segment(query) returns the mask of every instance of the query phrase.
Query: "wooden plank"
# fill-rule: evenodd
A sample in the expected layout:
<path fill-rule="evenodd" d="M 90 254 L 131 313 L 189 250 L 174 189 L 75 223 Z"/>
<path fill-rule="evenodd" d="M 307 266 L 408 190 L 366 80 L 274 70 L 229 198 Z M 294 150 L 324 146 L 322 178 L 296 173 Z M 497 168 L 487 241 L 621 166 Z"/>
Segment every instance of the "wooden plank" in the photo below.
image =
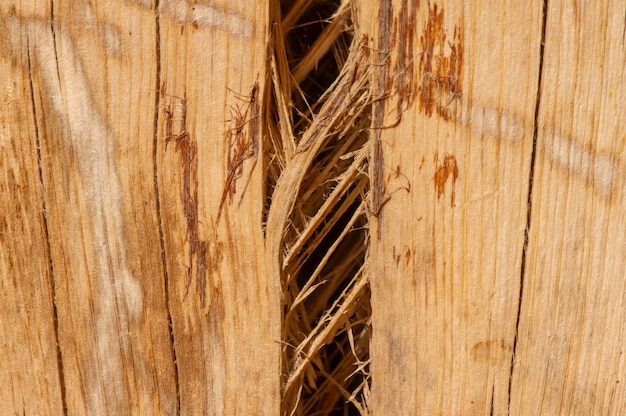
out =
<path fill-rule="evenodd" d="M 36 93 L 33 89 L 30 56 L 30 34 L 27 27 L 20 24 L 20 19 L 34 12 L 26 7 L 15 7 L 12 11 L 9 4 L 3 3 L 0 7 L 0 58 L 0 182 L 0 315 L 0 401 L 2 414 L 23 414 L 56 415 L 63 413 L 63 395 L 55 331 L 50 256 L 46 231 L 46 215 L 38 161 L 39 140 L 37 118 L 32 100 Z"/>
<path fill-rule="evenodd" d="M 624 1 L 606 1 L 592 2 L 549 1 L 548 6 L 537 145 L 532 194 L 532 215 L 517 349 L 512 384 L 511 415 L 562 414 L 622 415 L 626 405 L 624 384 L 626 371 L 624 323 L 626 319 L 624 304 L 626 265 L 625 131 L 626 119 L 626 26 Z"/>
<path fill-rule="evenodd" d="M 369 261 L 372 296 L 372 406 L 374 414 L 506 414 L 509 397 L 509 377 L 515 336 L 530 173 L 542 22 L 542 4 L 539 0 L 528 3 L 473 1 L 425 2 L 390 0 L 381 2 L 378 10 L 369 2 L 360 2 L 362 27 L 370 27 L 377 73 L 374 88 L 375 100 L 373 110 L 370 209 L 371 252 Z"/>
<path fill-rule="evenodd" d="M 266 242 L 263 226 L 265 195 L 262 122 L 266 76 L 266 46 L 270 16 L 265 2 L 192 2 L 127 0 L 104 3 L 62 0 L 0 3 L 0 103 L 0 284 L 4 295 L 0 303 L 0 399 L 7 414 L 279 414 L 280 410 L 281 303 L 279 267 L 282 228 L 273 229 Z M 381 0 L 377 2 L 358 0 L 353 8 L 357 39 L 367 43 L 373 71 L 368 215 L 371 244 L 367 268 L 372 292 L 371 398 L 373 414 L 620 414 L 624 406 L 624 307 L 626 256 L 625 135 L 626 7 L 621 1 L 548 2 L 543 65 L 541 61 L 543 2 Z"/>
<path fill-rule="evenodd" d="M 98 3 L 83 1 L 56 1 L 35 3 L 31 10 L 13 14 L 11 23 L 23 31 L 13 41 L 29 52 L 23 67 L 28 70 L 33 90 L 31 109 L 34 115 L 41 153 L 40 165 L 47 222 L 55 303 L 58 311 L 58 333 L 68 414 L 175 414 L 177 407 L 176 381 L 168 320 L 163 265 L 156 206 L 153 156 L 156 92 L 156 34 L 154 9 L 134 2 Z"/>
<path fill-rule="evenodd" d="M 180 388 L 181 410 L 182 414 L 243 415 L 278 415 L 280 406 L 280 283 L 277 277 L 268 275 L 264 259 L 263 213 L 264 192 L 260 110 L 265 78 L 265 53 L 269 16 L 266 1 L 216 1 L 209 4 L 193 4 L 182 1 L 161 2 L 160 7 L 160 131 L 158 141 L 158 174 L 173 327 Z"/>

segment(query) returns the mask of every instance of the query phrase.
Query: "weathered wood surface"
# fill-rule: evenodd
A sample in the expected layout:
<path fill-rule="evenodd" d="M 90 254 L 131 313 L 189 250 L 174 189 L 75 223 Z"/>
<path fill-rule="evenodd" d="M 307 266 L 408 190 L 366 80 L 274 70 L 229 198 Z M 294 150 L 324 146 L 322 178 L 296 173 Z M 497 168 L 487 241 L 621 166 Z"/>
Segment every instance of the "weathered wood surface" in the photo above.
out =
<path fill-rule="evenodd" d="M 537 125 L 536 160 L 534 166 L 529 239 L 525 267 L 517 346 L 511 384 L 511 413 L 521 415 L 552 414 L 591 415 L 620 415 L 626 411 L 626 336 L 624 332 L 626 279 L 626 5 L 623 1 L 578 2 L 550 2 L 547 12 L 544 58 Z"/>
<path fill-rule="evenodd" d="M 16 22 L 5 18 L 6 10 L 2 7 L 0 44 L 4 52 L 0 64 L 0 104 L 0 255 L 0 361 L 0 400 L 3 414 L 63 414 L 62 387 L 54 319 L 50 244 L 46 229 L 46 215 L 42 208 L 44 197 L 38 160 L 39 146 L 37 122 L 33 116 L 30 74 L 28 68 L 27 44 L 23 36 L 27 30 Z M 13 22 L 13 36 L 20 41 L 9 44 L 9 28 Z"/>
<path fill-rule="evenodd" d="M 180 2 L 163 2 L 160 11 L 160 42 L 159 73 L 161 96 L 160 104 L 164 111 L 156 152 L 160 211 L 162 216 L 166 267 L 170 284 L 170 309 L 177 366 L 181 414 L 243 415 L 279 413 L 280 347 L 279 281 L 271 279 L 265 269 L 262 218 L 264 192 L 262 176 L 260 96 L 265 79 L 265 51 L 268 28 L 268 10 L 266 1 L 213 2 L 209 5 Z"/>
<path fill-rule="evenodd" d="M 193 6 L 183 1 L 154 3 L 138 1 L 100 2 L 46 1 L 29 3 L 3 2 L 0 10 L 2 49 L 2 239 L 2 368 L 0 374 L 2 414 L 62 414 L 110 414 L 274 414 L 278 412 L 279 363 L 279 322 L 275 288 L 269 286 L 256 247 L 262 246 L 260 169 L 253 171 L 245 198 L 239 203 L 242 184 L 233 205 L 239 209 L 229 217 L 229 200 L 223 207 L 221 229 L 215 222 L 226 173 L 227 133 L 237 125 L 230 111 L 243 103 L 238 94 L 249 94 L 254 84 L 264 82 L 264 53 L 268 14 L 265 2 L 227 2 Z M 207 269 L 215 277 L 207 282 Z"/>
<path fill-rule="evenodd" d="M 391 125 L 401 117 L 397 128 L 380 130 L 383 159 L 382 178 L 385 194 L 390 197 L 378 218 L 379 239 L 372 233 L 371 279 L 372 289 L 372 392 L 374 414 L 438 414 L 465 415 L 507 412 L 509 379 L 515 336 L 526 222 L 536 96 L 539 71 L 542 18 L 541 2 L 515 5 L 498 2 L 451 2 L 411 5 L 388 1 L 393 13 L 390 28 L 382 27 L 380 18 L 373 23 L 379 50 L 390 50 L 388 81 L 397 95 L 386 102 L 382 126 Z"/>
<path fill-rule="evenodd" d="M 280 414 L 280 282 L 268 272 L 262 223 L 264 196 L 260 116 L 267 73 L 266 48 L 272 11 L 266 1 L 208 2 L 122 0 L 109 2 L 35 0 L 0 2 L 0 361 L 0 414 Z M 563 2 L 541 2 L 360 0 L 353 5 L 358 30 L 370 40 L 373 72 L 372 136 L 382 153 L 371 155 L 369 275 L 372 295 L 371 408 L 376 415 L 409 414 L 621 415 L 626 407 L 625 379 L 626 173 L 626 6 L 619 0 Z"/>
<path fill-rule="evenodd" d="M 624 300 L 626 206 L 624 202 L 626 24 L 624 2 L 608 1 L 591 3 L 550 1 L 544 23 L 543 2 L 420 2 L 386 1 L 375 4 L 362 1 L 364 18 L 377 18 L 367 25 L 375 35 L 375 50 L 390 53 L 380 58 L 382 83 L 393 96 L 386 104 L 380 126 L 392 125 L 402 116 L 397 128 L 380 130 L 383 159 L 382 187 L 390 198 L 370 227 L 380 230 L 379 238 L 372 237 L 371 273 L 372 297 L 372 403 L 374 414 L 564 414 L 621 414 L 626 406 L 624 391 Z"/>

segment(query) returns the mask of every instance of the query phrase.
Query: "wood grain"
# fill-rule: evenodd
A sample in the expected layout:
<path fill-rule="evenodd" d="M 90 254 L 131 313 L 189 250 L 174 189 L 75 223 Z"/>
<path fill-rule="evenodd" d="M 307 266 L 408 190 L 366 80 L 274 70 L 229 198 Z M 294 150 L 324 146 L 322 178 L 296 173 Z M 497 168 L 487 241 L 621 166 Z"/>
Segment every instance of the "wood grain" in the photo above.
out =
<path fill-rule="evenodd" d="M 512 382 L 511 415 L 559 414 L 620 415 L 626 408 L 624 347 L 626 343 L 624 302 L 626 267 L 625 131 L 626 117 L 626 49 L 624 41 L 626 7 L 622 1 L 576 2 L 549 1 L 547 17 L 535 169 L 533 177 L 532 212 L 519 329 L 519 337 Z"/>
<path fill-rule="evenodd" d="M 219 231 L 213 223 L 226 172 L 227 132 L 237 127 L 230 111 L 241 107 L 243 96 L 264 77 L 264 50 L 267 28 L 266 7 L 227 3 L 195 6 L 183 1 L 162 3 L 158 11 L 151 2 L 121 1 L 110 3 L 56 1 L 49 2 L 2 4 L 2 45 L 8 48 L 2 60 L 3 113 L 2 247 L 2 282 L 9 292 L 2 302 L 3 361 L 15 363 L 2 373 L 3 411 L 32 414 L 84 414 L 258 414 L 258 408 L 274 415 L 278 408 L 280 322 L 278 316 L 278 291 L 268 287 L 262 259 L 262 190 L 260 168 L 251 173 L 249 189 L 241 203 L 244 178 L 234 201 L 227 203 Z M 182 152 L 165 130 L 167 109 L 171 129 L 185 130 L 181 117 L 188 117 L 188 142 L 193 140 L 196 153 Z M 204 262 L 190 265 L 190 245 Z M 202 292 L 197 289 L 200 275 L 205 280 Z M 251 134 L 259 142 L 260 130 Z M 191 200 L 187 207 L 175 208 Z"/>
<path fill-rule="evenodd" d="M 118 0 L 107 2 L 60 0 L 0 1 L 0 392 L 0 414 L 276 415 L 281 413 L 281 313 L 280 250 L 285 213 L 269 215 L 271 233 L 263 229 L 267 171 L 263 157 L 265 136 L 260 119 L 273 120 L 271 111 L 290 117 L 288 77 L 273 90 L 266 88 L 274 64 L 266 49 L 279 2 L 252 1 Z M 376 415 L 553 415 L 621 415 L 626 405 L 624 344 L 626 252 L 626 7 L 622 0 L 583 1 L 355 0 L 351 7 L 356 35 L 367 53 L 357 60 L 371 95 L 360 95 L 370 119 L 368 221 L 370 244 L 367 264 L 372 304 L 371 385 L 362 404 Z M 289 128 L 282 127 L 286 156 L 305 165 L 289 167 L 288 172 L 303 173 L 312 158 L 289 156 L 297 150 Z M 288 177 L 277 188 L 276 211 L 293 188 Z M 278 108 L 266 108 L 266 98 L 279 89 Z M 337 119 L 355 109 L 341 107 Z M 284 22 L 295 23 L 296 9 Z"/>
<path fill-rule="evenodd" d="M 406 415 L 411 414 L 506 414 L 510 371 L 515 334 L 533 139 L 533 127 L 539 67 L 542 13 L 540 1 L 517 6 L 509 3 L 456 1 L 434 2 L 389 1 L 379 3 L 393 12 L 385 25 L 382 21 L 383 11 L 370 10 L 370 2 L 362 2 L 362 17 L 378 16 L 370 25 L 380 56 L 378 64 L 389 68 L 378 72 L 384 90 L 389 96 L 381 110 L 385 120 L 376 126 L 382 148 L 382 173 L 371 181 L 380 180 L 387 200 L 378 216 L 371 216 L 371 255 L 369 260 L 372 290 L 372 405 L 374 414 Z"/>
<path fill-rule="evenodd" d="M 269 14 L 265 2 L 214 2 L 194 5 L 181 1 L 160 3 L 160 127 L 157 145 L 157 165 L 166 262 L 170 286 L 170 302 L 180 390 L 180 412 L 185 414 L 239 415 L 260 414 L 274 415 L 279 413 L 280 363 L 280 281 L 266 272 L 262 223 L 264 196 L 262 162 L 259 158 L 262 151 L 259 102 L 265 79 L 265 50 Z"/>
<path fill-rule="evenodd" d="M 33 106 L 37 91 L 29 67 L 29 27 L 19 25 L 16 17 L 11 17 L 3 4 L 0 8 L 0 44 L 2 48 L 0 63 L 0 201 L 0 359 L 0 414 L 28 414 L 51 415 L 62 414 L 64 405 L 62 375 L 56 343 L 50 250 L 46 226 L 46 210 L 38 160 L 40 147 L 39 120 Z M 12 42 L 19 38 L 23 42 Z"/>
<path fill-rule="evenodd" d="M 155 21 L 153 10 L 125 3 L 114 9 L 90 3 L 61 2 L 37 4 L 34 10 L 8 10 L 12 27 L 21 28 L 24 32 L 10 35 L 13 45 L 25 44 L 27 54 L 19 57 L 19 65 L 30 78 L 33 90 L 31 108 L 36 126 L 40 149 L 39 171 L 44 200 L 50 261 L 58 323 L 58 342 L 68 414 L 111 413 L 174 414 L 177 404 L 175 376 L 168 322 L 156 209 L 152 151 L 155 86 Z"/>

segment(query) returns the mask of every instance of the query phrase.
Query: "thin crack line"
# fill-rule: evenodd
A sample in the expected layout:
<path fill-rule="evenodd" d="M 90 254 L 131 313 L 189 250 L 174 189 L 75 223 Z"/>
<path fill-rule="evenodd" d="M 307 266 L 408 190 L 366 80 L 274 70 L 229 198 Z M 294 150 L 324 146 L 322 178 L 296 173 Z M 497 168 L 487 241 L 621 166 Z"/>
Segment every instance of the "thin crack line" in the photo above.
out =
<path fill-rule="evenodd" d="M 538 85 L 536 95 L 536 101 L 534 114 L 533 141 L 530 165 L 528 187 L 527 214 L 522 253 L 520 276 L 520 282 L 518 306 L 513 345 L 513 351 L 511 359 L 509 378 L 508 393 L 507 414 L 510 414 L 513 375 L 514 371 L 517 352 L 519 329 L 521 315 L 526 265 L 526 261 L 529 239 L 529 234 L 532 217 L 532 195 L 536 158 L 536 154 L 538 131 L 538 121 L 542 86 L 544 54 L 548 7 L 548 0 L 543 0 L 541 38 L 539 64 Z"/>
<path fill-rule="evenodd" d="M 170 300 L 170 287 L 169 276 L 165 252 L 165 240 L 163 226 L 163 218 L 160 203 L 159 176 L 158 161 L 158 152 L 159 130 L 158 130 L 161 101 L 161 54 L 160 29 L 159 0 L 155 0 L 154 10 L 155 12 L 155 54 L 156 58 L 155 95 L 155 101 L 153 121 L 153 128 L 154 132 L 152 162 L 153 160 L 155 199 L 158 222 L 158 228 L 164 283 L 165 300 L 167 311 L 167 315 L 174 372 L 176 396 L 176 415 L 180 415 L 181 409 L 181 399 L 180 392 L 178 363 L 176 351 Z"/>

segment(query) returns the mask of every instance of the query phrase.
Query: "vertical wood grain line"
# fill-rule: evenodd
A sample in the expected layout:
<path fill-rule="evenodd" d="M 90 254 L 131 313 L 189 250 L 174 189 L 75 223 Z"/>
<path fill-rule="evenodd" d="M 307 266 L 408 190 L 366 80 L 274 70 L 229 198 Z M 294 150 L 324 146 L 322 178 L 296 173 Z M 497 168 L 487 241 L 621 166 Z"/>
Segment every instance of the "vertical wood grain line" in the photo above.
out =
<path fill-rule="evenodd" d="M 67 416 L 68 412 L 66 394 L 66 389 L 61 346 L 59 336 L 59 323 L 56 297 L 54 267 L 52 257 L 50 237 L 45 196 L 41 196 L 41 211 L 43 226 L 45 245 L 45 256 L 48 261 L 49 273 L 49 286 L 51 291 L 53 318 L 53 326 L 56 348 L 56 358 L 58 370 L 59 383 L 61 391 L 61 402 L 63 410 L 63 414 Z M 41 139 L 37 119 L 33 78 L 30 51 L 30 38 L 27 36 L 27 57 L 31 106 L 36 145 L 38 177 L 41 193 L 45 189 L 44 185 L 43 174 L 41 148 Z M 53 4 L 51 1 L 51 27 L 53 19 Z M 57 61 L 57 70 L 58 68 L 58 59 Z"/>

